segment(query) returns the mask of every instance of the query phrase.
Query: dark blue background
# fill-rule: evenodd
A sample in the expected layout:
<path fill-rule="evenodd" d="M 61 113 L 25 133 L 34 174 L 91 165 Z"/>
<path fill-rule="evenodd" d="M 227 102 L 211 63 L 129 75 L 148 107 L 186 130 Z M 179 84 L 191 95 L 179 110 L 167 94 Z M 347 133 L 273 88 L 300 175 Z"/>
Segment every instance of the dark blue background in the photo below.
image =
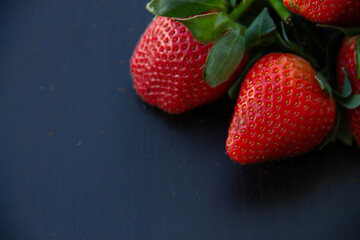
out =
<path fill-rule="evenodd" d="M 360 166 L 359 151 L 356 147 L 348 148 L 338 144 L 332 144 L 322 151 L 315 151 L 296 158 L 248 166 L 233 163 L 225 154 L 224 144 L 234 104 L 226 98 L 181 116 L 169 116 L 143 103 L 133 91 L 128 63 L 136 43 L 153 16 L 145 10 L 146 0 L 127 1 L 105 0 L 28 0 L 5 0 L 0 3 L 0 240 L 62 239 L 66 240 L 167 239 L 360 239 Z"/>

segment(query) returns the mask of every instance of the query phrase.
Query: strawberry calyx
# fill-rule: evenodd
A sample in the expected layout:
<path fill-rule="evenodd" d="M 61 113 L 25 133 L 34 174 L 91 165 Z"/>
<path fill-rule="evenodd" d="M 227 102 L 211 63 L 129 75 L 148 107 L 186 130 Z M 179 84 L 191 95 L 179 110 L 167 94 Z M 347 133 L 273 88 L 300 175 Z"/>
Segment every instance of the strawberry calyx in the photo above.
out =
<path fill-rule="evenodd" d="M 206 44 L 211 43 L 216 41 L 226 32 L 236 28 L 240 26 L 231 20 L 227 14 L 223 12 L 212 12 L 185 18 L 175 18 L 176 21 L 180 22 L 186 26 L 191 32 L 194 38 L 201 43 Z"/>
<path fill-rule="evenodd" d="M 344 66 L 341 70 L 343 72 L 344 80 L 342 84 L 341 91 L 335 90 L 337 89 L 332 89 L 333 96 L 337 104 L 337 112 L 338 110 L 336 127 L 334 128 L 332 133 L 328 140 L 325 143 L 325 144 L 332 141 L 339 140 L 344 144 L 348 146 L 352 145 L 354 137 L 347 120 L 346 113 L 349 110 L 354 109 L 360 106 L 360 94 L 353 94 L 353 90 L 351 84 L 348 72 Z M 329 42 L 328 47 L 328 54 L 327 69 L 324 70 L 328 72 L 328 78 L 332 84 L 336 85 L 336 61 L 341 43 L 346 35 L 346 31 L 340 31 L 335 34 Z M 360 49 L 359 46 L 359 41 L 357 41 L 356 50 L 356 62 L 358 62 Z M 357 71 L 359 72 L 359 64 L 357 64 Z"/>
<path fill-rule="evenodd" d="M 322 73 L 318 73 L 315 77 L 315 78 L 319 84 L 322 90 L 324 90 L 330 98 L 333 97 L 333 92 L 334 90 L 332 89 L 330 84 L 329 83 L 323 75 Z"/>
<path fill-rule="evenodd" d="M 235 21 L 241 17 L 246 11 L 255 1 L 256 0 L 252 0 L 242 1 L 236 6 L 236 0 L 232 4 L 234 8 L 229 15 L 230 18 Z"/>
<path fill-rule="evenodd" d="M 236 5 L 237 1 L 230 1 L 230 7 L 228 1 L 222 0 L 206 0 L 202 1 L 190 0 L 153 0 L 147 4 L 147 9 L 154 14 L 167 17 L 171 17 L 185 25 L 197 41 L 204 44 L 214 43 L 208 55 L 203 73 L 204 80 L 213 88 L 218 86 L 228 80 L 243 59 L 245 52 L 252 48 L 273 42 L 276 26 L 265 7 L 247 28 L 237 21 L 255 1 L 253 0 L 242 1 Z"/>
<path fill-rule="evenodd" d="M 335 100 L 338 104 L 347 109 L 354 109 L 360 106 L 360 94 L 353 94 L 353 92 L 347 70 L 344 67 L 341 69 L 344 74 L 344 81 L 341 92 L 331 87 L 331 92 L 332 92 Z M 327 51 L 327 66 L 322 72 L 327 72 L 327 80 L 323 80 L 328 82 L 330 87 L 336 84 L 336 61 L 339 49 L 341 43 L 344 38 L 344 31 L 341 31 L 333 35 L 328 44 Z M 356 45 L 356 63 L 357 67 L 358 79 L 360 79 L 360 37 L 358 37 Z M 344 29 L 342 28 L 336 28 L 339 29 Z"/>
<path fill-rule="evenodd" d="M 263 54 L 267 46 L 279 45 L 280 49 L 286 52 L 290 52 L 295 54 L 301 56 L 306 59 L 311 63 L 314 68 L 318 68 L 319 65 L 316 59 L 311 56 L 301 45 L 291 41 L 286 32 L 285 26 L 282 20 L 280 24 L 281 29 L 278 30 L 276 25 L 273 20 L 268 11 L 266 7 L 264 9 L 253 22 L 248 28 L 245 33 L 246 43 L 246 47 L 249 49 L 255 49 L 253 56 L 243 70 L 243 74 L 240 74 L 228 91 L 230 98 L 234 100 L 238 95 L 242 82 L 248 71 L 252 66 Z M 332 91 L 330 86 L 326 80 L 323 76 L 318 76 L 317 79 L 322 89 L 325 90 L 330 97 L 332 96 Z"/>
<path fill-rule="evenodd" d="M 242 29 L 239 26 L 238 28 L 232 29 L 218 40 L 211 49 L 206 61 L 205 68 L 203 72 L 203 76 L 205 80 L 211 87 L 215 87 L 228 80 L 240 63 L 243 57 L 246 50 L 245 45 L 245 38 L 243 35 Z"/>
<path fill-rule="evenodd" d="M 344 73 L 345 78 L 344 79 L 344 83 L 343 88 L 341 93 L 334 89 L 332 90 L 334 94 L 335 99 L 339 104 L 348 109 L 354 109 L 360 106 L 360 94 L 352 94 L 352 89 L 351 84 L 349 78 L 348 72 L 347 72 L 346 68 L 342 68 L 342 70 Z"/>
<path fill-rule="evenodd" d="M 216 9 L 226 12 L 228 8 L 228 1 L 224 0 L 204 0 L 200 1 L 196 0 L 151 0 L 146 6 L 147 10 L 154 14 L 160 16 L 169 17 L 182 18 L 202 14 L 208 11 Z"/>
<path fill-rule="evenodd" d="M 212 48 L 208 57 L 204 72 L 204 79 L 208 82 L 210 86 L 215 87 L 227 80 L 229 76 L 233 73 L 236 68 L 237 64 L 233 64 L 233 62 L 238 63 L 241 61 L 245 51 L 260 46 L 264 47 L 273 42 L 276 26 L 268 12 L 267 8 L 264 8 L 247 29 L 243 28 L 236 28 L 233 30 L 241 34 L 236 35 L 237 41 L 233 35 L 234 40 L 231 45 L 226 39 L 228 34 L 225 35 L 216 42 L 213 48 Z M 245 74 L 241 74 L 239 78 L 235 81 L 235 85 L 230 92 L 232 92 L 237 89 Z M 245 68 L 248 69 L 252 66 L 252 61 L 250 61 Z M 242 72 L 246 73 L 246 70 Z"/>
<path fill-rule="evenodd" d="M 182 32 L 186 32 L 186 38 L 179 38 L 175 35 L 181 33 L 180 29 L 168 30 L 167 25 L 159 24 L 151 34 L 147 35 L 146 43 L 153 43 L 162 27 L 171 35 L 161 34 L 165 39 L 166 52 L 162 56 L 162 65 L 155 65 L 154 71 L 161 70 L 157 79 L 161 84 L 153 84 L 153 76 L 148 75 L 142 83 L 141 71 L 134 71 L 134 76 L 138 74 L 140 81 L 138 89 L 144 92 L 143 96 L 149 97 L 150 103 L 170 113 L 180 113 L 217 99 L 227 91 L 229 96 L 233 99 L 240 95 L 241 101 L 247 102 L 247 84 L 263 84 L 253 89 L 260 92 L 255 96 L 260 99 L 264 94 L 263 90 L 266 83 L 249 79 L 255 77 L 275 73 L 276 77 L 275 82 L 284 77 L 293 76 L 298 79 L 305 75 L 304 80 L 309 80 L 306 92 L 316 88 L 316 94 L 321 94 L 321 109 L 316 112 L 316 106 L 309 112 L 315 112 L 318 124 L 312 132 L 312 125 L 307 128 L 312 136 L 316 137 L 316 130 L 326 128 L 326 132 L 314 146 L 318 146 L 324 141 L 322 148 L 329 142 L 339 139 L 347 145 L 352 143 L 351 125 L 347 124 L 344 113 L 349 109 L 357 108 L 360 104 L 360 97 L 356 86 L 353 91 L 349 78 L 353 81 L 353 59 L 349 72 L 344 68 L 340 71 L 336 64 L 340 41 L 346 36 L 352 36 L 360 34 L 360 28 L 343 28 L 335 26 L 315 24 L 295 12 L 290 11 L 281 0 L 151 0 L 147 5 L 148 10 L 159 17 L 152 21 L 162 20 L 181 27 Z M 282 66 L 265 72 L 263 63 L 257 64 L 258 60 L 269 52 L 282 56 L 295 55 L 287 66 L 274 62 L 268 64 L 269 68 L 276 64 Z M 167 79 L 170 83 L 155 100 L 152 87 L 162 88 L 162 83 L 166 81 L 161 77 L 164 72 L 168 75 Z M 357 78 L 360 79 L 360 37 L 356 43 L 356 56 Z M 191 51 L 190 56 L 184 59 L 182 52 L 179 58 L 175 57 L 179 51 L 178 39 L 181 39 L 181 44 Z M 346 77 L 343 84 L 339 91 L 332 88 L 337 79 L 336 70 Z M 304 106 L 293 114 L 300 115 L 298 120 L 295 116 L 293 121 L 306 119 L 306 110 L 309 106 Z M 291 65 L 294 58 L 298 59 L 305 60 L 307 69 L 297 74 L 304 64 L 297 66 Z M 184 74 L 179 75 L 178 69 L 167 70 L 178 66 L 185 69 L 188 65 L 190 70 Z M 138 60 L 139 64 L 134 66 L 143 68 L 142 62 L 148 61 L 141 55 Z M 206 52 L 191 54 L 202 46 L 206 46 Z M 218 86 L 222 89 L 216 97 L 206 98 L 213 95 Z M 160 52 L 164 51 L 161 45 L 161 40 L 155 40 Z M 284 113 L 288 113 L 290 98 L 284 106 Z M 288 141 L 289 137 L 285 136 L 283 146 L 294 144 Z M 332 28 L 332 29 L 319 32 L 317 27 Z M 201 55 L 201 62 L 192 63 L 192 56 L 197 60 Z M 299 90 L 303 85 L 299 83 L 291 86 Z M 306 96 L 314 104 L 320 103 L 316 99 Z M 262 107 L 265 98 L 255 104 Z M 283 83 L 290 86 L 297 79 Z M 301 104 L 302 98 L 298 102 L 294 102 L 294 108 Z M 140 45 L 139 50 L 146 49 L 148 45 Z M 287 122 L 289 116 L 285 115 L 281 121 Z M 306 134 L 302 144 L 309 142 Z M 276 97 L 280 103 L 284 94 Z M 328 42 L 329 34 L 333 34 L 333 38 Z M 172 62 L 173 59 L 181 59 L 181 62 Z M 252 106 L 254 99 L 250 99 L 248 103 Z M 292 90 L 287 89 L 286 94 L 290 95 Z M 189 40 L 194 47 L 188 48 Z M 187 91 L 188 84 L 191 88 L 189 95 Z M 232 135 L 234 141 L 240 136 Z M 282 74 L 276 74 L 282 70 L 287 71 Z M 249 115 L 255 110 L 249 108 Z M 251 135 L 261 137 L 262 133 Z M 263 110 L 259 109 L 256 113 L 261 114 Z M 327 111 L 329 116 L 320 114 Z M 184 101 L 190 102 L 185 107 Z M 246 106 L 241 106 L 241 109 L 246 110 Z M 181 81 L 176 78 L 184 76 Z M 248 120 L 246 116 L 242 115 L 244 120 Z M 176 86 L 179 82 L 182 88 Z M 280 132 L 275 138 L 281 136 Z M 249 75 L 252 71 L 256 74 Z M 296 98 L 302 93 L 297 93 Z M 271 100 L 271 95 L 266 97 Z M 195 96 L 191 100 L 189 96 Z M 237 149 L 239 145 L 233 145 Z M 162 70 L 165 65 L 166 71 Z M 270 85 L 269 91 L 273 90 Z M 314 119 L 310 116 L 309 121 Z M 260 146 L 261 142 L 255 143 Z M 245 125 L 246 121 L 240 123 Z M 271 78 L 261 80 L 266 81 Z M 174 38 L 170 36 L 175 34 Z M 292 130 L 288 132 L 293 134 Z"/>
<path fill-rule="evenodd" d="M 280 43 L 283 47 L 284 47 L 289 51 L 303 57 L 304 58 L 310 62 L 315 69 L 316 69 L 320 66 L 319 65 L 316 59 L 304 49 L 301 45 L 294 42 L 290 40 L 286 32 L 286 30 L 283 22 L 281 22 L 280 25 L 281 28 L 279 33 L 277 30 L 276 34 L 276 38 Z"/>
<path fill-rule="evenodd" d="M 276 31 L 276 26 L 272 18 L 269 13 L 268 9 L 264 8 L 258 15 L 246 30 L 245 32 L 246 46 L 249 49 L 257 47 L 263 47 L 269 45 L 274 41 L 275 37 L 274 38 Z"/>
<path fill-rule="evenodd" d="M 287 24 L 289 24 L 292 20 L 292 15 L 290 11 L 285 7 L 282 0 L 269 0 L 269 2 L 273 8 L 277 13 L 282 20 Z"/>
<path fill-rule="evenodd" d="M 323 90 L 327 93 L 329 97 L 334 97 L 335 101 L 343 107 L 347 109 L 354 109 L 360 106 L 360 94 L 353 94 L 352 88 L 346 68 L 341 68 L 344 73 L 345 78 L 344 79 L 344 84 L 341 92 L 337 91 L 336 89 L 332 88 L 329 82 L 320 71 L 315 77 L 319 84 L 322 90 Z"/>

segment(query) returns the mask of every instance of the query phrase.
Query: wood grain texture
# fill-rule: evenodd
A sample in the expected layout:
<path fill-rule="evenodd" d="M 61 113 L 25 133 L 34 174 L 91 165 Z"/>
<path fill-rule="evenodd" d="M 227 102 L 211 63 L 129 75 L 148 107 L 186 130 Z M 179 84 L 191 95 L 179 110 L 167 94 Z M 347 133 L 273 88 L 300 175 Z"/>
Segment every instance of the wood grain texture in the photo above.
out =
<path fill-rule="evenodd" d="M 145 11 L 146 0 L 120 1 L 110 0 L 96 1 L 80 0 L 68 1 L 46 0 L 12 1 L 0 1 L 0 239 L 8 240 L 41 239 L 61 240 L 130 239 L 139 240 L 210 239 L 360 239 L 360 161 L 358 149 L 332 144 L 322 151 L 315 151 L 296 158 L 244 167 L 234 163 L 225 155 L 225 139 L 234 104 L 226 98 L 178 117 L 166 115 L 142 102 L 135 94 L 129 72 L 128 62 L 138 40 L 153 16 Z"/>

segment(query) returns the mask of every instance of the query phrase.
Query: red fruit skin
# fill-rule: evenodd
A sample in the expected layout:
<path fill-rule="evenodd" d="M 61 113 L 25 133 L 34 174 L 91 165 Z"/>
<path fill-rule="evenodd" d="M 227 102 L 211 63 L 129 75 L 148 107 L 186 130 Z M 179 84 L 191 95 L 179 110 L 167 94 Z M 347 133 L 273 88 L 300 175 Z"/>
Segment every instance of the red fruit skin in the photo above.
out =
<path fill-rule="evenodd" d="M 164 111 L 173 114 L 180 114 L 199 106 L 216 100 L 224 95 L 242 69 L 248 57 L 248 53 L 246 53 L 243 60 L 230 79 L 216 87 L 212 88 L 206 83 L 202 76 L 208 54 L 213 44 L 202 44 L 195 40 L 188 29 L 182 24 L 170 18 L 158 16 L 150 23 L 137 45 L 130 62 L 130 68 L 135 88 L 139 96 L 147 103 L 158 107 Z"/>
<path fill-rule="evenodd" d="M 337 61 L 337 75 L 338 87 L 341 92 L 344 84 L 345 75 L 342 69 L 344 68 L 347 70 L 349 79 L 353 90 L 353 94 L 360 94 L 360 79 L 357 78 L 356 53 L 356 41 L 360 36 L 356 36 L 350 38 L 348 37 L 344 39 L 339 51 Z M 347 109 L 346 111 L 347 119 L 348 123 L 358 145 L 360 148 L 360 107 L 352 110 Z"/>
<path fill-rule="evenodd" d="M 322 143 L 328 136 L 332 130 L 336 119 L 336 109 L 334 99 L 329 97 L 321 88 L 315 77 L 316 73 L 309 63 L 300 57 L 291 54 L 271 53 L 260 59 L 250 70 L 247 74 L 242 85 L 228 133 L 226 148 L 228 155 L 234 160 L 243 164 L 257 163 L 269 159 L 275 159 L 299 155 L 308 151 Z"/>
<path fill-rule="evenodd" d="M 283 0 L 286 7 L 293 12 L 300 15 L 305 18 L 312 22 L 332 25 L 343 26 L 355 26 L 360 25 L 360 0 Z"/>

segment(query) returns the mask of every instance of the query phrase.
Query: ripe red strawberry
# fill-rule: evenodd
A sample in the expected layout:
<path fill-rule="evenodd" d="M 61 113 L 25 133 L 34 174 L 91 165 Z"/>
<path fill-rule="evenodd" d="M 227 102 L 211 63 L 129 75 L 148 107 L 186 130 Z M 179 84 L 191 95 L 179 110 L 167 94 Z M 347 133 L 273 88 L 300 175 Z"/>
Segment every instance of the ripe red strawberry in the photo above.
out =
<path fill-rule="evenodd" d="M 231 78 L 227 81 L 212 89 L 205 81 L 202 76 L 208 54 L 213 44 L 202 44 L 195 40 L 188 29 L 181 23 L 170 18 L 157 16 L 150 24 L 141 38 L 134 52 L 130 62 L 130 66 L 135 88 L 138 94 L 148 103 L 156 106 L 166 112 L 174 114 L 179 114 L 206 103 L 216 100 L 220 97 L 225 94 L 228 89 L 246 61 L 245 57 Z"/>
<path fill-rule="evenodd" d="M 247 74 L 242 85 L 232 121 L 228 131 L 226 146 L 229 156 L 234 160 L 244 164 L 258 162 L 268 159 L 273 159 L 299 155 L 314 148 L 326 139 L 334 126 L 336 115 L 336 109 L 334 99 L 329 97 L 321 88 L 315 77 L 316 73 L 309 63 L 300 57 L 291 54 L 273 53 L 265 56 L 256 62 Z"/>
<path fill-rule="evenodd" d="M 313 22 L 327 24 L 331 25 L 346 26 L 355 26 L 360 25 L 360 0 L 283 0 L 284 4 L 288 8 L 293 12 L 298 14 L 307 19 Z"/>
<path fill-rule="evenodd" d="M 353 90 L 352 94 L 360 94 L 360 80 L 358 77 L 356 62 L 356 44 L 357 40 L 360 36 L 357 36 L 349 38 L 345 38 L 341 46 L 338 54 L 337 65 L 337 76 L 338 84 L 340 91 L 341 91 L 344 84 L 345 74 L 342 70 L 344 68 L 347 70 L 349 79 Z M 348 123 L 360 148 L 360 107 L 350 110 L 346 111 Z"/>

